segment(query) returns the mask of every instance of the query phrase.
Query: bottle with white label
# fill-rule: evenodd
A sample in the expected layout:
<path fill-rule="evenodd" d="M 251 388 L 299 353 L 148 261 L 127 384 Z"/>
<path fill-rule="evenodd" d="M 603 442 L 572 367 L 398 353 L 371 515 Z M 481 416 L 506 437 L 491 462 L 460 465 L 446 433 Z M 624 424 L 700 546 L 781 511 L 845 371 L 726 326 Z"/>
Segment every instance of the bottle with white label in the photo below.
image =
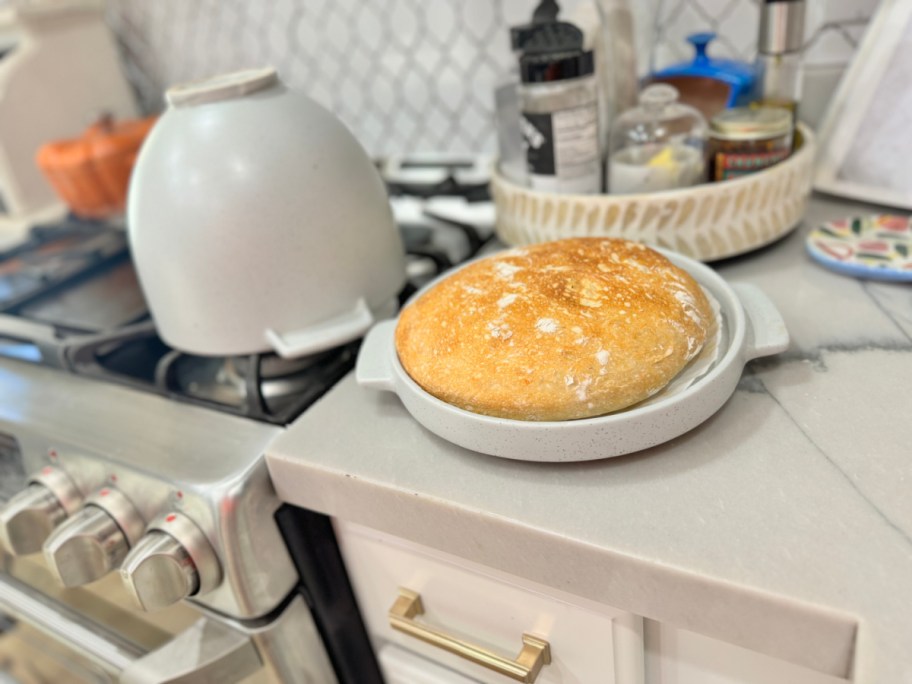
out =
<path fill-rule="evenodd" d="M 594 70 L 593 52 L 581 50 L 581 36 L 576 46 L 567 48 L 567 42 L 562 40 L 561 31 L 579 30 L 569 24 L 555 22 L 541 26 L 541 30 L 548 31 L 548 45 L 540 47 L 544 42 L 533 42 L 520 58 L 520 125 L 526 156 L 529 184 L 533 189 L 551 192 L 577 194 L 599 193 L 602 189 L 599 138 L 598 93 Z"/>

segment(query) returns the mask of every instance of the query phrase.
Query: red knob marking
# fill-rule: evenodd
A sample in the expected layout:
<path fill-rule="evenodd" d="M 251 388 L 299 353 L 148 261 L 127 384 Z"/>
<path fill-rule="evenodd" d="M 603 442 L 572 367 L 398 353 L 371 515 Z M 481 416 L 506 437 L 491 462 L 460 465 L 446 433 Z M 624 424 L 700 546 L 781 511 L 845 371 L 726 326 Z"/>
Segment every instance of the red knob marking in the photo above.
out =
<path fill-rule="evenodd" d="M 104 488 L 99 492 L 99 496 L 103 497 L 108 495 L 110 492 L 110 490 L 106 488 Z"/>
<path fill-rule="evenodd" d="M 165 522 L 170 523 L 177 519 L 175 514 L 170 514 L 166 516 L 165 521 Z"/>
<path fill-rule="evenodd" d="M 53 469 L 49 466 L 44 466 L 41 471 L 43 475 L 50 475 Z"/>

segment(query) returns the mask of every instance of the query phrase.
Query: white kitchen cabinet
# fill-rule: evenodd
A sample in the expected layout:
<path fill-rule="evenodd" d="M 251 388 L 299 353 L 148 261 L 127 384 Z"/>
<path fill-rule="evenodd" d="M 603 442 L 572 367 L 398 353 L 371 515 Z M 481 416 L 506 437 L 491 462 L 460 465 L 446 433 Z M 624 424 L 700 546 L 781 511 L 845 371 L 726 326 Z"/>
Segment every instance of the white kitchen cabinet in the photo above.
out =
<path fill-rule="evenodd" d="M 646 655 L 646 684 L 845 684 L 846 680 L 821 673 L 695 633 L 679 629 L 650 620 L 644 620 Z"/>
<path fill-rule="evenodd" d="M 385 684 L 478 684 L 477 680 L 469 678 L 450 669 L 393 644 L 387 644 L 378 652 L 378 658 L 385 680 Z"/>
<path fill-rule="evenodd" d="M 512 679 L 465 659 L 442 646 L 455 644 L 454 639 L 508 660 L 516 658 L 522 647 L 524 633 L 549 643 L 550 663 L 543 666 L 534 681 L 538 684 L 643 684 L 644 659 L 641 620 L 633 615 L 604 606 L 360 526 L 336 520 L 338 539 L 364 619 L 378 652 L 393 645 L 483 684 L 504 684 Z M 390 611 L 403 589 L 419 594 L 424 612 L 409 619 L 416 628 L 416 633 L 404 633 L 391 627 Z M 423 629 L 446 636 L 434 644 L 423 642 Z M 396 673 L 387 673 L 394 682 Z"/>
<path fill-rule="evenodd" d="M 380 656 L 381 667 L 390 684 L 505 684 L 511 680 L 421 638 L 425 628 L 510 660 L 519 653 L 525 633 L 549 643 L 551 662 L 543 666 L 534 681 L 538 684 L 846 684 L 843 680 L 708 637 L 649 620 L 420 545 L 358 525 L 336 520 L 336 533 L 367 628 Z M 403 589 L 420 596 L 423 612 L 409 619 L 419 635 L 393 629 L 389 614 Z"/>

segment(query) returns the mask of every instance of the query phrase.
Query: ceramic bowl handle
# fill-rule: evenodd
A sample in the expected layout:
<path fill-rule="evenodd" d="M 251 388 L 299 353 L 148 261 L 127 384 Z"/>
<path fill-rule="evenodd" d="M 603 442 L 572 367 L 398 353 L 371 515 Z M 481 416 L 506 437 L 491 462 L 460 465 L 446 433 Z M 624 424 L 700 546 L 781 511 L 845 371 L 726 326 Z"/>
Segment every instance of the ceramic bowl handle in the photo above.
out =
<path fill-rule="evenodd" d="M 361 346 L 356 366 L 356 379 L 359 385 L 372 389 L 390 391 L 395 391 L 394 374 L 392 364 L 395 341 L 395 331 L 397 320 L 388 320 L 378 324 L 371 329 L 366 336 Z"/>
<path fill-rule="evenodd" d="M 776 354 L 786 350 L 789 344 L 789 335 L 783 318 L 771 300 L 758 287 L 744 283 L 733 283 L 732 287 L 740 300 L 746 313 L 749 324 L 749 333 L 744 352 L 745 360 Z"/>
<path fill-rule="evenodd" d="M 360 337 L 375 321 L 373 314 L 363 298 L 357 300 L 356 304 L 349 312 L 302 331 L 282 333 L 272 330 L 266 330 L 265 335 L 269 344 L 278 355 L 284 358 L 294 358 L 323 351 L 344 344 Z"/>

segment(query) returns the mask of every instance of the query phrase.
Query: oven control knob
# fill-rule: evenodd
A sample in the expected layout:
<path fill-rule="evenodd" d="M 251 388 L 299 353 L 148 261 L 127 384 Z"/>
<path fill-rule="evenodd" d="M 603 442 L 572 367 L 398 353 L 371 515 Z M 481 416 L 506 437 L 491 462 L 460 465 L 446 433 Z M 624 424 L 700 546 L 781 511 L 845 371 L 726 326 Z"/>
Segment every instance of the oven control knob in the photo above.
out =
<path fill-rule="evenodd" d="M 60 526 L 49 536 L 44 545 L 44 551 L 49 567 L 65 587 L 76 587 L 98 580 L 119 566 L 132 546 L 142 534 L 143 522 L 139 514 L 124 494 L 114 488 L 105 488 L 90 497 L 82 510 Z"/>
<path fill-rule="evenodd" d="M 75 485 L 68 475 L 60 469 L 48 466 L 30 478 L 28 487 L 12 498 L 0 510 L 0 543 L 13 555 L 26 555 L 40 551 L 44 542 L 54 529 L 79 508 L 82 502 L 82 497 Z"/>
<path fill-rule="evenodd" d="M 130 552 L 120 568 L 121 577 L 129 593 L 141 609 L 148 611 L 159 610 L 189 597 L 205 594 L 214 589 L 221 581 L 221 567 L 211 544 L 197 525 L 181 513 L 170 513 L 153 522 L 145 535 Z"/>
<path fill-rule="evenodd" d="M 197 593 L 199 589 L 199 575 L 193 562 L 186 550 L 175 538 L 161 531 L 153 531 L 146 534 L 134 549 L 129 558 L 121 567 L 121 575 L 131 595 L 143 610 L 152 611 L 164 608 Z"/>

